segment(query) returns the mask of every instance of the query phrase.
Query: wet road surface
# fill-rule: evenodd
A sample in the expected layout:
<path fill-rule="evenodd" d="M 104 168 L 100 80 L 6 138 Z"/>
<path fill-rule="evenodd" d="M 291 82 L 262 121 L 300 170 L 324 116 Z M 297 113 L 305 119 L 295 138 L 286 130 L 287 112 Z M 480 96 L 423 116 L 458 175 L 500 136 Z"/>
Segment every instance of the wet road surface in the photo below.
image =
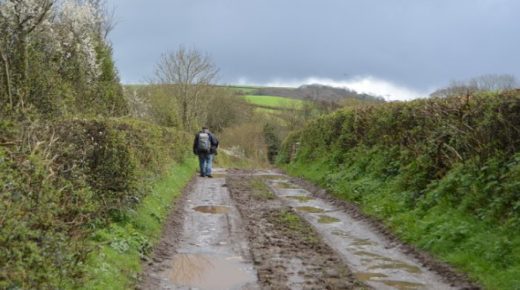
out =
<path fill-rule="evenodd" d="M 197 178 L 192 188 L 185 197 L 182 210 L 182 224 L 175 234 L 180 236 L 171 247 L 175 249 L 160 262 L 161 266 L 146 275 L 154 281 L 143 289 L 197 289 L 206 290 L 229 289 L 260 289 L 259 274 L 271 271 L 270 269 L 255 269 L 248 239 L 251 235 L 246 228 L 238 210 L 230 196 L 225 177 L 231 175 L 247 179 L 261 177 L 263 181 L 274 194 L 275 200 L 269 201 L 273 204 L 279 203 L 291 208 L 309 224 L 322 242 L 332 249 L 331 253 L 346 265 L 357 281 L 374 288 L 383 290 L 390 289 L 404 290 L 423 289 L 445 290 L 458 289 L 443 281 L 442 277 L 422 266 L 420 262 L 402 252 L 397 244 L 391 242 L 375 230 L 366 222 L 352 217 L 345 210 L 338 208 L 329 201 L 313 196 L 310 192 L 291 182 L 289 177 L 270 170 L 242 171 L 227 171 L 216 168 L 214 178 Z M 314 287 L 305 287 L 304 278 L 313 274 L 305 272 L 309 261 L 296 256 L 285 257 L 269 256 L 270 264 L 286 268 L 285 272 L 292 273 L 288 277 L 284 289 L 318 289 Z M 317 267 L 315 271 L 327 268 L 325 264 Z M 355 286 L 348 289 L 367 289 Z M 336 277 L 336 273 L 330 273 L 328 277 Z M 239 204 L 242 212 L 245 204 Z M 274 240 L 279 245 L 284 242 Z M 270 227 L 256 226 L 261 229 Z"/>
<path fill-rule="evenodd" d="M 159 280 L 160 289 L 194 289 L 209 290 L 232 289 L 258 289 L 256 272 L 251 262 L 247 241 L 244 236 L 239 215 L 232 203 L 222 175 L 224 171 L 216 169 L 215 174 L 216 178 L 198 178 L 193 188 L 188 194 L 184 207 L 184 217 L 180 242 L 176 247 L 176 253 L 162 263 L 166 265 L 163 271 L 156 273 L 154 278 Z"/>

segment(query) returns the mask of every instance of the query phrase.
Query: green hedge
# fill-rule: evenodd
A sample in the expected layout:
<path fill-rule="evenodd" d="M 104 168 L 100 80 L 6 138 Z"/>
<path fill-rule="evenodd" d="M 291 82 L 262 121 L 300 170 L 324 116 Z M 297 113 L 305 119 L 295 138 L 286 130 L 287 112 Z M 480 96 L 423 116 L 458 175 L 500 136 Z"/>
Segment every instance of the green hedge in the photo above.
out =
<path fill-rule="evenodd" d="M 283 145 L 279 160 L 291 173 L 304 176 L 328 188 L 337 196 L 358 203 L 369 214 L 382 219 L 403 239 L 431 252 L 465 271 L 490 289 L 520 289 L 520 94 L 519 90 L 498 94 L 485 94 L 455 98 L 417 100 L 348 109 L 323 117 L 290 136 Z"/>
<path fill-rule="evenodd" d="M 26 125 L 16 125 L 3 121 L 0 128 L 0 194 L 0 288 L 44 289 L 75 288 L 81 283 L 85 268 L 84 263 L 89 253 L 97 248 L 87 240 L 97 229 L 103 228 L 112 222 L 127 219 L 128 215 L 150 192 L 150 184 L 175 162 L 180 163 L 189 151 L 189 136 L 181 132 L 130 119 L 78 119 L 56 121 L 49 123 Z"/>

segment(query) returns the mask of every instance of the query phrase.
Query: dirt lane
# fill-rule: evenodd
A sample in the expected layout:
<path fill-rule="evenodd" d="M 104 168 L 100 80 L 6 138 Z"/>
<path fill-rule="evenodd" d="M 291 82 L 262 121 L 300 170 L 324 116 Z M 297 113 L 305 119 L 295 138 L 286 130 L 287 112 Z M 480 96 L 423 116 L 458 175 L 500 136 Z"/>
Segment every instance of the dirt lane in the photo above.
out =
<path fill-rule="evenodd" d="M 180 236 L 176 240 L 169 243 L 170 250 L 158 250 L 160 257 L 154 257 L 154 264 L 149 267 L 144 275 L 143 282 L 140 288 L 153 290 L 180 289 L 205 289 L 209 290 L 232 289 L 258 289 L 256 272 L 251 262 L 247 240 L 241 224 L 241 218 L 235 206 L 231 202 L 224 178 L 219 176 L 225 172 L 217 169 L 213 174 L 218 178 L 198 178 L 186 195 L 183 204 L 183 211 L 175 218 L 182 218 L 182 224 L 177 233 L 172 232 L 168 234 Z"/>
<path fill-rule="evenodd" d="M 415 258 L 403 250 L 400 243 L 390 239 L 366 222 L 356 217 L 330 200 L 312 194 L 285 175 L 269 170 L 217 170 L 213 179 L 198 177 L 186 193 L 165 229 L 165 235 L 143 277 L 140 289 L 372 289 L 395 289 L 399 290 L 430 289 L 448 290 L 457 289 L 479 289 L 465 286 L 471 284 L 450 282 L 429 269 L 431 265 Z"/>

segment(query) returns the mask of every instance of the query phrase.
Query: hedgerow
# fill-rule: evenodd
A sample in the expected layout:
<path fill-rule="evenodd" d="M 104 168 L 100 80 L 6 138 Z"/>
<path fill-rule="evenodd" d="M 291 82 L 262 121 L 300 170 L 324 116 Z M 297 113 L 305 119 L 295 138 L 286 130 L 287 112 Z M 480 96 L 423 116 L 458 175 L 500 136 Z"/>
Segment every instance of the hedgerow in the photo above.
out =
<path fill-rule="evenodd" d="M 96 229 L 105 227 L 111 222 L 123 219 L 148 194 L 150 181 L 161 174 L 175 161 L 181 162 L 186 154 L 188 136 L 181 132 L 134 120 L 116 119 L 78 119 L 39 123 L 33 123 L 29 126 L 21 126 L 2 122 L 0 156 L 0 289 L 49 289 L 78 288 L 84 274 L 84 263 L 87 257 L 97 247 L 88 239 Z"/>
<path fill-rule="evenodd" d="M 327 187 L 337 196 L 359 204 L 367 213 L 383 220 L 404 240 L 415 244 L 454 264 L 491 289 L 516 289 L 520 282 L 520 173 L 520 90 L 499 93 L 484 93 L 459 97 L 437 98 L 350 108 L 317 119 L 288 137 L 282 146 L 278 161 L 291 172 L 308 178 Z"/>

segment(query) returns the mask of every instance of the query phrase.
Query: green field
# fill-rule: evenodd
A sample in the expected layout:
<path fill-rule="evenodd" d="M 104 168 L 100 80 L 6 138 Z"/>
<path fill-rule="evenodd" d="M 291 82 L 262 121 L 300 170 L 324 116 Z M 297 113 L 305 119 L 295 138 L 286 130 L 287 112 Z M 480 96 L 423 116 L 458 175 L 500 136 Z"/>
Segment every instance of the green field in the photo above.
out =
<path fill-rule="evenodd" d="M 285 109 L 299 109 L 303 107 L 304 101 L 300 100 L 282 97 L 274 96 L 251 95 L 247 95 L 243 97 L 249 102 L 254 105 L 265 107 Z"/>

